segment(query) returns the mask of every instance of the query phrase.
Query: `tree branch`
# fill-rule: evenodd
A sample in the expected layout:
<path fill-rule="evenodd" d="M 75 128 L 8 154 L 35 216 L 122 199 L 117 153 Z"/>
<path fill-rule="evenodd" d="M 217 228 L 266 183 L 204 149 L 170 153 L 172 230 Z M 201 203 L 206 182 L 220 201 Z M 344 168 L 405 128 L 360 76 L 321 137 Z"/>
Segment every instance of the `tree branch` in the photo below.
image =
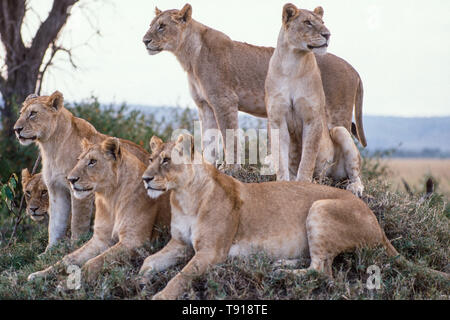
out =
<path fill-rule="evenodd" d="M 41 63 L 46 51 L 50 44 L 56 40 L 60 31 L 66 22 L 70 14 L 70 8 L 79 0 L 54 0 L 52 8 L 47 18 L 41 25 L 37 31 L 32 43 L 30 50 L 30 57 L 33 61 Z"/>

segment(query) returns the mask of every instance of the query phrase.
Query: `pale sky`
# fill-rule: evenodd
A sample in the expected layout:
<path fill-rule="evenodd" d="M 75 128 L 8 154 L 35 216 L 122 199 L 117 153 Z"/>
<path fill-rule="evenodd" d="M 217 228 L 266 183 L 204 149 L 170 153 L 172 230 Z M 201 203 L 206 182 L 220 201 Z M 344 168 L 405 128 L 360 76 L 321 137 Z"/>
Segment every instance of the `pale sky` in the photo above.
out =
<path fill-rule="evenodd" d="M 450 44 L 449 40 L 450 22 L 450 1 L 444 0 L 303 0 L 291 2 L 302 8 L 313 9 L 320 4 L 325 10 L 324 21 L 331 33 L 329 51 L 345 59 L 358 71 L 363 81 L 365 94 L 363 112 L 368 115 L 421 116 L 450 115 Z M 89 39 L 93 31 L 86 17 L 85 9 L 81 10 L 80 5 L 90 8 L 89 16 L 93 24 L 98 26 L 102 35 L 91 39 L 88 46 L 80 46 L 74 50 L 75 62 L 80 66 L 80 70 L 72 70 L 61 54 L 57 69 L 52 70 L 45 80 L 42 93 L 47 94 L 57 89 L 63 92 L 67 100 L 79 101 L 93 94 L 106 103 L 110 102 L 159 106 L 194 106 L 188 90 L 187 77 L 175 57 L 169 51 L 153 56 L 148 55 L 141 40 L 154 16 L 155 5 L 164 10 L 182 7 L 187 1 L 169 0 L 121 0 L 91 1 L 81 0 L 72 10 L 72 15 L 61 36 L 62 43 L 77 46 Z M 286 0 L 190 0 L 193 10 L 193 18 L 206 25 L 225 33 L 233 39 L 257 45 L 274 46 L 281 26 L 281 12 Z M 30 4 L 43 19 L 51 4 L 51 0 L 30 0 Z M 36 21 L 35 13 L 29 13 L 28 30 L 23 30 L 23 34 L 31 34 Z"/>

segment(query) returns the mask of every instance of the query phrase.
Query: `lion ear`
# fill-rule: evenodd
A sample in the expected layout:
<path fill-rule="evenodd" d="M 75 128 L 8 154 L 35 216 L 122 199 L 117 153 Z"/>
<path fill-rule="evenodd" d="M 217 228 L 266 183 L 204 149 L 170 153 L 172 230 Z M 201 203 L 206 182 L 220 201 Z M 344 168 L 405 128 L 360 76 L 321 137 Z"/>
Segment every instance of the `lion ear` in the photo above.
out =
<path fill-rule="evenodd" d="M 115 160 L 119 159 L 121 156 L 121 152 L 120 143 L 119 139 L 112 137 L 111 137 L 102 142 L 102 149 L 105 153 L 109 155 Z"/>
<path fill-rule="evenodd" d="M 324 13 L 324 11 L 322 7 L 320 6 L 319 6 L 314 9 L 314 13 L 322 18 Z"/>
<path fill-rule="evenodd" d="M 178 154 L 176 155 L 179 157 L 187 158 L 192 160 L 194 156 L 194 138 L 192 135 L 185 133 L 179 135 L 175 143 L 174 150 L 176 150 Z M 172 154 L 172 158 L 174 158 L 173 156 Z"/>
<path fill-rule="evenodd" d="M 299 10 L 298 9 L 295 5 L 291 3 L 286 3 L 283 8 L 282 19 L 283 24 L 285 25 L 298 15 Z"/>
<path fill-rule="evenodd" d="M 90 143 L 90 142 L 87 138 L 83 138 L 81 142 L 82 150 L 85 151 L 89 149 L 92 145 L 92 143 Z"/>
<path fill-rule="evenodd" d="M 191 20 L 192 12 L 192 7 L 189 3 L 185 4 L 183 8 L 178 12 L 177 16 L 178 20 L 182 21 L 183 22 L 187 22 Z"/>
<path fill-rule="evenodd" d="M 21 173 L 21 178 L 22 186 L 25 187 L 25 186 L 29 181 L 31 179 L 31 175 L 28 169 L 29 168 L 24 168 Z"/>
<path fill-rule="evenodd" d="M 155 6 L 155 15 L 157 16 L 161 14 L 163 12 Z"/>
<path fill-rule="evenodd" d="M 156 151 L 163 143 L 163 142 L 160 138 L 156 136 L 152 136 L 152 137 L 149 143 L 150 148 L 152 153 Z"/>
<path fill-rule="evenodd" d="M 56 91 L 51 95 L 49 96 L 47 104 L 50 107 L 55 110 L 59 110 L 62 106 L 63 108 L 63 103 L 64 99 L 62 93 L 58 91 Z"/>

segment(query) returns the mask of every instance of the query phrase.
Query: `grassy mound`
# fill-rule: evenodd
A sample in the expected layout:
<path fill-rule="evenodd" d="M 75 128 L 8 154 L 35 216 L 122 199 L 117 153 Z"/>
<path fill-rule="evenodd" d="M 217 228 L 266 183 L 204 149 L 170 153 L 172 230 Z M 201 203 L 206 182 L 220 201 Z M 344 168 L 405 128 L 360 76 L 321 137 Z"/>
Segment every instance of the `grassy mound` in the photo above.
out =
<path fill-rule="evenodd" d="M 271 260 L 263 254 L 256 254 L 246 259 L 231 259 L 210 269 L 206 274 L 193 280 L 189 288 L 182 298 L 189 299 L 450 299 L 450 281 L 426 277 L 418 268 L 397 268 L 381 248 L 359 250 L 339 255 L 333 263 L 334 280 L 329 279 L 322 275 L 314 272 L 301 276 L 279 273 Z M 154 273 L 147 288 L 142 291 L 136 283 L 137 273 L 142 262 L 148 255 L 157 251 L 168 241 L 168 237 L 147 243 L 135 260 L 105 266 L 102 275 L 93 284 L 82 283 L 81 288 L 72 291 L 66 288 L 67 276 L 62 273 L 49 279 L 28 283 L 25 278 L 32 272 L 40 270 L 57 261 L 74 248 L 65 241 L 49 253 L 39 255 L 45 248 L 47 236 L 46 225 L 26 221 L 15 244 L 9 247 L 0 247 L 0 299 L 147 299 L 163 288 L 172 277 L 182 268 L 183 264 L 164 272 Z M 394 245 L 401 254 L 419 266 L 425 266 L 450 273 L 449 257 L 450 249 L 449 217 L 450 211 L 444 198 L 437 193 L 425 201 L 420 195 L 410 196 L 406 194 L 392 192 L 383 174 L 382 168 L 366 160 L 364 166 L 364 183 L 366 187 L 366 200 Z M 367 268 L 372 265 L 379 266 L 381 273 L 381 289 L 368 290 L 366 284 L 368 277 Z M 242 181 L 254 182 L 269 181 L 271 177 L 260 177 L 255 170 L 249 169 L 230 173 Z M 303 268 L 309 266 L 309 258 L 298 261 L 297 268 Z M 83 240 L 73 246 L 81 246 Z"/>

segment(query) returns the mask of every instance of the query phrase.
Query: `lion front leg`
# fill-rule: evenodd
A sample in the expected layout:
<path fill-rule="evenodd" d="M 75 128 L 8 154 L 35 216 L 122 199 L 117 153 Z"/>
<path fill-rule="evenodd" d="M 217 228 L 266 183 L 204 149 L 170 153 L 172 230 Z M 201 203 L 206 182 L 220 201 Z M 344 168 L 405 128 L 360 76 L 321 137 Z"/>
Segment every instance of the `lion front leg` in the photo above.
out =
<path fill-rule="evenodd" d="M 169 282 L 163 290 L 153 296 L 152 300 L 175 300 L 178 296 L 182 294 L 187 287 L 190 281 L 195 277 L 203 274 L 206 272 L 207 268 L 222 261 L 226 258 L 210 250 L 203 251 L 198 251 L 185 267 L 173 278 Z"/>
<path fill-rule="evenodd" d="M 81 236 L 89 231 L 90 227 L 91 218 L 93 211 L 95 207 L 94 200 L 94 194 L 84 199 L 78 199 L 72 196 L 71 201 L 72 208 L 71 227 L 71 240 L 73 241 L 78 240 Z"/>
<path fill-rule="evenodd" d="M 275 168 L 277 180 L 280 181 L 290 181 L 289 168 L 289 151 L 291 142 L 290 139 L 290 135 L 288 129 L 287 122 L 282 119 L 273 119 L 269 118 L 270 126 L 270 130 L 278 130 L 278 141 L 271 141 L 272 145 L 272 151 L 276 147 L 279 151 L 278 157 L 272 155 L 271 159 L 272 163 L 271 165 Z"/>
<path fill-rule="evenodd" d="M 108 243 L 100 239 L 94 235 L 95 236 L 84 245 L 80 248 L 73 252 L 67 255 L 61 260 L 55 264 L 41 271 L 35 272 L 28 276 L 28 281 L 32 281 L 37 278 L 43 278 L 48 276 L 52 272 L 62 266 L 66 267 L 70 265 L 75 265 L 80 266 L 93 257 L 99 254 L 108 248 Z"/>
<path fill-rule="evenodd" d="M 219 97 L 216 93 L 210 93 L 210 104 L 214 113 L 222 138 L 224 150 L 226 167 L 235 169 L 239 169 L 242 155 L 242 151 L 238 145 L 239 140 L 235 134 L 239 128 L 238 119 L 238 99 L 237 94 L 231 91 L 229 92 L 221 92 Z M 231 129 L 231 135 L 226 132 Z"/>
<path fill-rule="evenodd" d="M 122 254 L 133 254 L 135 248 L 139 247 L 143 243 L 126 244 L 120 240 L 119 242 L 105 251 L 104 251 L 99 255 L 94 257 L 85 263 L 82 269 L 85 278 L 88 282 L 92 282 L 97 278 L 105 263 L 111 263 L 117 261 Z"/>
<path fill-rule="evenodd" d="M 319 115 L 307 115 L 303 117 L 302 140 L 302 147 L 301 158 L 298 170 L 297 175 L 296 181 L 302 181 L 311 182 L 313 177 L 316 161 L 319 151 L 320 141 L 322 137 L 323 131 L 323 125 Z M 308 110 L 309 113 L 314 113 L 310 110 Z"/>
<path fill-rule="evenodd" d="M 141 278 L 139 282 L 144 286 L 147 281 L 147 277 L 150 272 L 155 271 L 163 271 L 172 266 L 176 264 L 191 254 L 192 250 L 188 245 L 183 242 L 176 239 L 172 238 L 165 247 L 156 253 L 151 255 L 145 259 L 143 264 L 139 272 Z"/>
<path fill-rule="evenodd" d="M 70 194 L 68 190 L 62 188 L 56 184 L 50 183 L 48 186 L 49 199 L 50 203 L 49 210 L 49 220 L 48 231 L 49 237 L 48 244 L 45 251 L 47 251 L 53 246 L 61 239 L 64 237 L 67 229 L 70 212 Z"/>

